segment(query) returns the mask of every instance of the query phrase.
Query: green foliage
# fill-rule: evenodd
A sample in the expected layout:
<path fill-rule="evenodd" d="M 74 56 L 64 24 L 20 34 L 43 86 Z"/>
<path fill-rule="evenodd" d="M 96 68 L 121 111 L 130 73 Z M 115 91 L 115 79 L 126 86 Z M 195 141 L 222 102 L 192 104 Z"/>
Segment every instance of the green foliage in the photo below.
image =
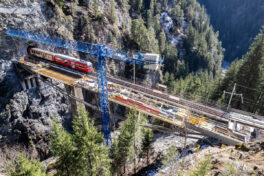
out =
<path fill-rule="evenodd" d="M 112 169 L 113 173 L 118 172 L 119 172 L 121 167 L 124 166 L 130 154 L 131 147 L 133 143 L 135 136 L 137 121 L 138 116 L 135 108 L 132 108 L 129 112 L 127 116 L 127 120 L 123 123 L 120 130 L 121 132 L 118 138 L 118 142 L 114 142 L 110 150 L 110 156 L 112 159 Z"/>
<path fill-rule="evenodd" d="M 143 51 L 158 53 L 158 41 L 157 41 L 155 32 L 152 26 L 151 28 L 147 29 L 142 20 L 136 19 L 132 21 L 131 31 L 132 37 L 132 38 L 138 45 L 140 50 Z"/>
<path fill-rule="evenodd" d="M 223 47 L 226 49 L 225 54 L 225 59 L 231 63 L 235 58 L 241 58 L 244 53 L 246 53 L 251 43 L 253 38 L 258 34 L 259 30 L 264 23 L 264 12 L 263 8 L 264 2 L 263 0 L 255 0 L 253 4 L 252 2 L 247 0 L 243 1 L 239 0 L 199 0 L 199 2 L 205 6 L 207 11 L 210 16 L 211 21 L 215 29 L 219 31 L 219 35 L 220 39 L 223 43 Z"/>
<path fill-rule="evenodd" d="M 80 107 L 78 111 L 78 116 L 74 118 L 73 122 L 73 126 L 74 134 L 70 134 L 65 131 L 59 124 L 55 123 L 54 124 L 52 129 L 53 133 L 51 137 L 51 152 L 60 159 L 56 163 L 55 168 L 58 169 L 57 175 L 63 176 L 64 175 L 70 176 L 79 175 L 89 175 L 93 176 L 98 175 L 110 175 L 110 163 L 111 161 L 108 157 L 107 151 L 107 147 L 103 146 L 102 144 L 104 140 L 103 135 L 97 131 L 92 121 L 88 119 L 88 114 L 85 110 L 84 107 Z"/>
<path fill-rule="evenodd" d="M 179 153 L 178 152 L 177 147 L 175 145 L 171 145 L 167 150 L 167 151 L 164 156 L 164 160 L 163 158 L 162 163 L 165 166 L 163 167 L 171 166 L 177 161 L 177 157 Z"/>
<path fill-rule="evenodd" d="M 264 80 L 264 30 L 261 30 L 259 34 L 257 35 L 248 52 L 243 56 L 241 60 L 238 61 L 236 60 L 232 63 L 220 85 L 216 89 L 212 95 L 212 98 L 220 100 L 224 103 L 227 103 L 229 97 L 220 97 L 220 93 L 224 91 L 231 91 L 235 83 L 239 84 L 238 85 L 236 92 L 242 93 L 245 100 L 243 105 L 239 99 L 232 100 L 232 107 L 237 108 L 255 113 L 264 114 L 263 106 L 264 106 L 263 96 Z"/>
<path fill-rule="evenodd" d="M 129 0 L 129 4 L 130 4 L 132 9 L 137 12 L 140 13 L 143 7 L 143 0 Z"/>
<path fill-rule="evenodd" d="M 74 154 L 73 152 L 75 148 L 74 145 L 72 141 L 72 137 L 69 133 L 65 131 L 61 125 L 55 122 L 54 121 L 52 128 L 52 135 L 50 136 L 51 148 L 51 152 L 53 156 L 59 156 L 60 158 L 56 163 L 56 167 L 58 170 L 59 175 L 63 176 L 74 175 L 75 175 L 75 167 L 74 163 L 75 161 Z"/>
<path fill-rule="evenodd" d="M 97 0 L 94 0 L 93 3 L 93 7 L 95 19 L 98 19 L 99 15 L 99 9 L 98 5 Z"/>
<path fill-rule="evenodd" d="M 237 172 L 233 163 L 228 163 L 230 162 L 224 164 L 225 171 L 228 173 L 224 174 L 222 175 L 224 176 L 236 176 L 237 174 Z"/>
<path fill-rule="evenodd" d="M 110 14 L 109 14 L 111 22 L 114 24 L 116 21 L 116 6 L 115 8 L 116 5 L 115 0 L 110 0 Z"/>
<path fill-rule="evenodd" d="M 160 23 L 160 16 L 158 13 L 155 17 L 154 15 L 153 21 L 153 25 L 155 26 L 153 26 L 156 33 L 157 35 L 159 33 L 161 28 Z"/>
<path fill-rule="evenodd" d="M 62 8 L 64 4 L 64 0 L 55 0 L 55 3 L 58 4 L 59 7 Z"/>
<path fill-rule="evenodd" d="M 15 164 L 11 164 L 9 174 L 11 176 L 45 176 L 45 170 L 41 163 L 38 161 L 34 159 L 27 159 L 27 157 L 22 154 L 18 154 L 18 158 Z"/>
<path fill-rule="evenodd" d="M 210 165 L 211 159 L 209 156 L 206 156 L 206 157 L 203 161 L 199 162 L 197 168 L 195 170 L 194 169 L 190 175 L 191 176 L 204 176 L 208 175 L 208 174 L 210 171 L 212 167 L 211 163 Z"/>
<path fill-rule="evenodd" d="M 171 78 L 173 73 L 175 80 L 166 78 L 165 83 L 166 85 L 175 90 L 201 96 L 206 95 L 212 89 L 208 87 L 213 85 L 214 79 L 219 77 L 222 71 L 221 67 L 223 56 L 223 48 L 221 47 L 221 43 L 218 39 L 218 33 L 213 31 L 213 29 L 209 22 L 209 17 L 207 16 L 204 8 L 200 6 L 196 0 L 173 0 L 174 5 L 171 16 L 174 21 L 174 26 L 170 32 L 175 35 L 180 34 L 184 28 L 186 37 L 183 37 L 182 46 L 175 47 L 166 40 L 166 48 L 164 49 L 164 41 L 164 33 L 159 35 L 160 52 L 165 54 L 164 69 L 164 73 L 169 72 Z M 203 80 L 210 85 L 208 86 L 203 84 Z M 198 90 L 194 89 L 198 87 Z"/>
<path fill-rule="evenodd" d="M 142 150 L 141 154 L 144 156 L 147 156 L 147 163 L 149 163 L 149 151 L 151 146 L 152 140 L 153 142 L 153 137 L 154 135 L 152 129 L 150 129 L 146 128 L 143 133 L 142 146 Z"/>
<path fill-rule="evenodd" d="M 164 31 L 165 30 L 162 30 L 159 35 L 159 41 L 160 53 L 164 53 L 166 45 L 166 35 Z"/>

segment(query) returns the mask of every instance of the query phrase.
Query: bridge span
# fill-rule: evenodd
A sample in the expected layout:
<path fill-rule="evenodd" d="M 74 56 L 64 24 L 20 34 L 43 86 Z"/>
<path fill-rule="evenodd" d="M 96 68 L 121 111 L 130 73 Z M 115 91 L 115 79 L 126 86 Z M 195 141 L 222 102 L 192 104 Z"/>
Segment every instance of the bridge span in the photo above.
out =
<path fill-rule="evenodd" d="M 197 131 L 205 135 L 219 139 L 223 143 L 233 145 L 242 142 L 248 142 L 250 138 L 251 133 L 255 129 L 264 130 L 264 121 L 248 116 L 237 113 L 227 113 L 223 110 L 211 107 L 178 97 L 141 85 L 137 84 L 108 75 L 108 95 L 109 101 L 116 103 L 129 108 L 134 107 L 139 111 L 150 116 L 183 129 L 185 125 L 190 129 Z M 98 92 L 96 77 L 95 73 L 87 74 L 46 61 L 39 58 L 34 58 L 21 58 L 17 63 L 24 69 L 28 71 L 32 74 L 38 75 L 39 78 L 58 89 L 61 92 L 73 99 L 72 104 L 72 108 L 75 109 L 80 102 L 98 111 L 98 107 L 91 104 L 83 100 L 82 89 L 94 92 Z M 58 82 L 63 83 L 68 90 L 64 90 L 55 85 L 47 79 L 55 80 Z"/>

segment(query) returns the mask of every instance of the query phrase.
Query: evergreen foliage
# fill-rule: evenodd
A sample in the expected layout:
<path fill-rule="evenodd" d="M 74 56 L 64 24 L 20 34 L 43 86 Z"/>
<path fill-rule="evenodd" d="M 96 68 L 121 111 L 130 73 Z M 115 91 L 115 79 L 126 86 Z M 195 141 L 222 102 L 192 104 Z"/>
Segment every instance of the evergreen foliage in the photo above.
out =
<path fill-rule="evenodd" d="M 165 50 L 166 44 L 166 35 L 164 31 L 165 30 L 162 30 L 159 35 L 159 41 L 160 53 L 162 53 L 163 54 Z"/>
<path fill-rule="evenodd" d="M 70 134 L 65 131 L 61 126 L 54 122 L 53 129 L 53 133 L 51 137 L 51 150 L 54 156 L 56 156 L 59 158 L 56 163 L 55 167 L 58 171 L 57 175 L 63 176 L 86 175 L 96 176 L 97 175 L 110 175 L 110 160 L 107 153 L 107 147 L 102 145 L 104 139 L 102 134 L 98 132 L 94 125 L 92 121 L 88 119 L 88 114 L 85 110 L 84 107 L 80 107 L 78 111 L 78 116 L 74 118 L 73 122 L 73 126 L 74 134 Z"/>
<path fill-rule="evenodd" d="M 110 19 L 113 24 L 116 22 L 116 8 L 115 10 L 116 6 L 115 8 L 116 5 L 115 0 L 110 0 L 110 12 L 109 16 L 110 14 Z"/>
<path fill-rule="evenodd" d="M 18 154 L 18 158 L 15 164 L 11 164 L 10 167 L 9 175 L 12 176 L 46 176 L 45 170 L 41 163 L 38 161 L 34 159 L 28 159 L 25 155 L 21 154 Z"/>
<path fill-rule="evenodd" d="M 110 156 L 112 160 L 112 171 L 113 173 L 117 172 L 121 172 L 121 169 L 122 165 L 125 169 L 125 164 L 130 154 L 131 146 L 132 146 L 135 135 L 136 130 L 137 118 L 138 117 L 137 112 L 135 108 L 132 108 L 129 112 L 127 116 L 127 120 L 122 124 L 121 128 L 121 132 L 118 138 L 118 141 L 113 143 L 110 150 Z"/>
<path fill-rule="evenodd" d="M 177 158 L 179 154 L 176 146 L 174 145 L 172 145 L 168 148 L 163 160 L 162 161 L 162 165 L 163 163 L 164 167 L 170 166 L 171 167 L 177 160 Z"/>
<path fill-rule="evenodd" d="M 257 35 L 248 52 L 239 61 L 235 60 L 231 65 L 226 74 L 226 75 L 212 95 L 212 98 L 218 99 L 224 103 L 227 103 L 229 97 L 219 97 L 223 90 L 231 91 L 235 83 L 239 84 L 238 85 L 236 91 L 243 94 L 244 100 L 245 100 L 243 105 L 239 99 L 234 99 L 232 102 L 232 107 L 237 108 L 255 113 L 256 112 L 260 114 L 264 114 L 263 106 L 264 106 L 263 96 L 264 82 L 263 84 L 264 78 L 264 26 L 258 35 Z"/>
<path fill-rule="evenodd" d="M 59 7 L 62 8 L 64 4 L 64 0 L 55 0 L 55 3 L 58 4 Z"/>
<path fill-rule="evenodd" d="M 147 29 L 142 20 L 136 19 L 132 21 L 132 22 L 131 30 L 132 38 L 137 44 L 140 51 L 149 52 L 158 53 L 159 49 L 158 46 L 158 42 L 156 38 L 155 39 L 156 33 L 155 35 L 155 31 L 152 26 L 148 29 Z"/>
<path fill-rule="evenodd" d="M 212 167 L 211 163 L 210 165 L 211 159 L 209 156 L 206 156 L 206 158 L 200 162 L 198 164 L 197 168 L 193 170 L 191 174 L 189 175 L 192 176 L 204 176 L 208 175 L 208 174 L 210 171 Z"/>
<path fill-rule="evenodd" d="M 98 0 L 94 0 L 93 3 L 93 8 L 95 19 L 98 19 L 99 15 L 99 9 L 97 1 Z"/>
<path fill-rule="evenodd" d="M 249 0 L 231 0 L 197 0 L 206 7 L 208 13 L 211 17 L 211 22 L 215 29 L 219 31 L 219 38 L 223 43 L 223 47 L 226 49 L 225 54 L 225 60 L 231 63 L 235 58 L 241 58 L 244 53 L 246 53 L 255 36 L 258 34 L 259 30 L 264 23 L 264 11 L 262 7 L 264 6 L 264 0 L 255 0 L 254 3 Z"/>

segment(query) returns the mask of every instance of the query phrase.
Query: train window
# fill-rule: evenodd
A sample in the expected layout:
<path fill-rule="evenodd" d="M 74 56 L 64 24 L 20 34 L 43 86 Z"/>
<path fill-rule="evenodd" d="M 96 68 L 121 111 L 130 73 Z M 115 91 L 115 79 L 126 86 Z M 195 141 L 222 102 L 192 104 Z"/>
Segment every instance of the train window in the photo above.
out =
<path fill-rule="evenodd" d="M 56 59 L 57 61 L 67 63 L 67 60 L 62 59 L 58 57 L 56 57 Z"/>
<path fill-rule="evenodd" d="M 75 64 L 76 66 L 80 68 L 83 68 L 83 65 L 76 63 Z"/>
<path fill-rule="evenodd" d="M 46 59 L 51 60 L 52 60 L 52 56 L 48 54 L 46 54 Z"/>

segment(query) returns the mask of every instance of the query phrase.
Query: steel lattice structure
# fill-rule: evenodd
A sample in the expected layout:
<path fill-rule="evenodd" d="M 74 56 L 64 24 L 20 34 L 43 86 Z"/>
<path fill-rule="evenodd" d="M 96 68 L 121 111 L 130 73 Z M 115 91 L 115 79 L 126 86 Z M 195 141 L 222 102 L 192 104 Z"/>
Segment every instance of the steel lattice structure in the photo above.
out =
<path fill-rule="evenodd" d="M 108 91 L 107 85 L 106 62 L 106 58 L 124 62 L 135 64 L 143 66 L 149 64 L 162 64 L 163 60 L 156 61 L 149 59 L 145 59 L 143 53 L 137 53 L 133 56 L 129 57 L 127 53 L 110 47 L 106 45 L 102 44 L 92 44 L 80 41 L 76 41 L 59 37 L 50 36 L 45 34 L 34 33 L 24 30 L 17 30 L 8 28 L 6 34 L 12 37 L 15 37 L 32 41 L 44 44 L 62 48 L 69 49 L 89 54 L 94 56 L 98 58 L 98 61 L 96 65 L 96 70 L 98 86 L 99 97 L 100 109 L 102 125 L 102 130 L 104 134 L 105 142 L 106 146 L 111 144 L 111 138 L 110 131 L 111 133 L 110 124 L 110 117 L 108 107 Z"/>

